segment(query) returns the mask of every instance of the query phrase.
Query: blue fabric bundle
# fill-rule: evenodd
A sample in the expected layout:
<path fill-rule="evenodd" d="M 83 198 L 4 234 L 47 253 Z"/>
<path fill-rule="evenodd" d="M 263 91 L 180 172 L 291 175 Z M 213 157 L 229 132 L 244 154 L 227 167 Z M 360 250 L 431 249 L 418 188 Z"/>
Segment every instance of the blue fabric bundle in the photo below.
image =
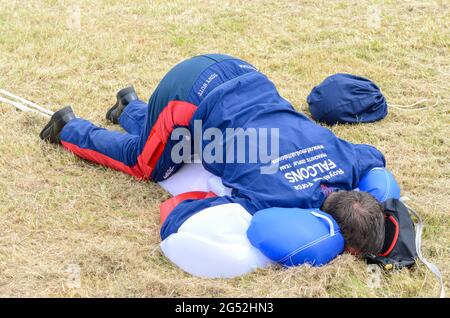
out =
<path fill-rule="evenodd" d="M 338 123 L 362 123 L 378 121 L 384 118 L 387 114 L 387 105 L 384 97 L 377 85 L 368 79 L 354 75 L 339 73 L 328 77 L 319 85 L 313 88 L 307 99 L 310 111 L 314 120 L 331 125 Z"/>
<path fill-rule="evenodd" d="M 335 220 L 328 214 L 317 209 L 283 208 L 268 208 L 257 212 L 253 217 L 247 232 L 247 236 L 252 245 L 259 249 L 266 257 L 287 267 L 301 265 L 307 263 L 317 267 L 328 263 L 344 250 L 344 239 Z"/>

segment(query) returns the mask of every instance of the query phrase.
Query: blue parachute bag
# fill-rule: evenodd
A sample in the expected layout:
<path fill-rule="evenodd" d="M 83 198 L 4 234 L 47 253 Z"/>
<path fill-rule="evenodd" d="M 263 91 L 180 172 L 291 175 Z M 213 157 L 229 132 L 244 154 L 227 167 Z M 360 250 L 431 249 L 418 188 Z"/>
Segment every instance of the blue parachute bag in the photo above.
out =
<path fill-rule="evenodd" d="M 315 266 L 320 266 L 326 264 L 344 251 L 344 239 L 336 222 L 330 215 L 317 209 L 283 208 L 269 208 L 259 211 L 254 214 L 247 232 L 247 236 L 252 245 L 259 249 L 266 257 L 287 267 L 308 264 Z"/>
<path fill-rule="evenodd" d="M 331 125 L 339 123 L 364 123 L 377 121 L 386 117 L 388 110 L 386 100 L 378 86 L 372 81 L 366 78 L 350 74 L 337 73 L 328 77 L 320 84 L 313 89 L 307 98 L 309 109 L 314 120 Z"/>

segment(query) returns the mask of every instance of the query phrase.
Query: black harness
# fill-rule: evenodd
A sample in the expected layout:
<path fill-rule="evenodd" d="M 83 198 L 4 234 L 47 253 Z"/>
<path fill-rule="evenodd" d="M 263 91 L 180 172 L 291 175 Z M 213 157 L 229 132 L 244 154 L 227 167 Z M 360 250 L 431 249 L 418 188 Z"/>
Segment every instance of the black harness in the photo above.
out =
<path fill-rule="evenodd" d="M 427 261 L 423 256 L 421 250 L 421 240 L 423 225 L 420 216 L 400 199 L 389 199 L 382 203 L 385 216 L 385 240 L 382 252 L 377 255 L 366 255 L 367 263 L 374 264 L 378 264 L 387 270 L 398 269 L 406 267 L 412 267 L 416 262 L 418 258 L 437 276 L 440 281 L 441 286 L 440 297 L 445 297 L 445 293 L 444 289 L 442 276 L 438 268 L 433 264 Z M 419 221 L 415 224 L 411 218 L 411 214 Z"/>

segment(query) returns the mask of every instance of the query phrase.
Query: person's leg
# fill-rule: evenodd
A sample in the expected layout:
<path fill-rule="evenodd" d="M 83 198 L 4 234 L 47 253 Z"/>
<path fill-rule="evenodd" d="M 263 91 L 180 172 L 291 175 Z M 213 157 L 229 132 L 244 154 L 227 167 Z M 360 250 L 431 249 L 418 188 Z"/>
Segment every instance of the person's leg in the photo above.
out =
<path fill-rule="evenodd" d="M 207 58 L 195 57 L 178 64 L 166 75 L 152 95 L 148 104 L 138 100 L 131 101 L 124 109 L 119 118 L 119 123 L 128 133 L 122 133 L 115 131 L 110 131 L 96 126 L 86 120 L 77 118 L 68 122 L 61 131 L 60 136 L 62 145 L 67 149 L 80 157 L 124 172 L 141 179 L 146 179 L 150 178 L 155 181 L 161 180 L 163 175 L 159 173 L 152 174 L 163 153 L 170 138 L 173 127 L 188 126 L 189 121 L 196 109 L 196 105 L 186 102 L 187 95 L 192 87 L 193 83 L 204 69 L 211 65 L 214 61 Z"/>
<path fill-rule="evenodd" d="M 139 179 L 146 178 L 142 170 L 137 161 L 139 146 L 140 136 L 115 131 L 111 131 L 95 126 L 90 122 L 81 118 L 77 118 L 71 120 L 65 125 L 60 134 L 61 144 L 67 149 L 80 157 L 93 162 L 107 166 L 111 168 L 125 172 Z"/>
<path fill-rule="evenodd" d="M 166 179 L 180 168 L 182 164 L 173 162 L 171 154 L 172 147 L 178 142 L 169 139 L 174 127 L 188 127 L 190 119 L 203 99 L 215 88 L 230 79 L 248 72 L 257 70 L 252 66 L 243 61 L 227 55 L 219 54 L 208 54 L 194 57 L 175 66 L 162 80 L 149 100 L 148 118 L 143 131 L 143 136 L 151 136 L 155 134 L 162 136 L 160 147 L 156 155 L 147 155 L 148 140 L 141 138 L 143 153 L 144 157 L 152 159 L 151 166 L 152 166 L 151 179 L 155 181 L 161 181 Z"/>
<path fill-rule="evenodd" d="M 246 62 L 224 54 L 204 54 L 184 61 L 175 66 L 161 81 L 150 98 L 148 105 L 140 100 L 133 101 L 128 104 L 119 118 L 119 124 L 128 132 L 132 134 L 139 134 L 146 123 L 146 112 L 150 120 L 146 128 L 151 129 L 161 113 L 171 100 L 175 100 L 186 101 L 197 106 L 211 90 L 226 81 L 247 72 L 257 70 Z M 148 131 L 144 134 L 148 135 Z"/>
<path fill-rule="evenodd" d="M 155 182 L 164 180 L 181 167 L 181 163 L 174 163 L 171 156 L 171 150 L 176 141 L 172 141 L 170 138 L 172 131 L 175 127 L 188 127 L 190 120 L 198 105 L 197 101 L 192 98 L 192 92 L 193 88 L 203 73 L 213 65 L 219 61 L 225 59 L 233 59 L 229 56 L 216 54 L 214 55 L 204 55 L 193 57 L 178 64 L 167 73 L 161 81 L 150 98 L 147 116 L 141 135 L 141 143 L 140 147 L 142 150 L 141 156 L 143 161 L 150 167 L 150 178 Z"/>
<path fill-rule="evenodd" d="M 83 119 L 74 119 L 65 125 L 60 134 L 62 143 L 65 148 L 83 158 L 130 174 L 140 179 L 150 179 L 156 182 L 167 178 L 180 167 L 182 163 L 174 163 L 171 156 L 171 150 L 176 141 L 169 140 L 173 129 L 177 127 L 188 127 L 191 119 L 198 106 L 211 90 L 230 79 L 256 69 L 247 63 L 229 56 L 217 54 L 209 54 L 195 57 L 178 64 L 164 77 L 149 100 L 148 106 L 142 102 L 133 101 L 125 108 L 119 120 L 121 124 L 129 133 L 121 133 L 100 128 Z M 132 106 L 128 111 L 128 106 Z"/>
<path fill-rule="evenodd" d="M 161 113 L 168 106 L 169 102 L 174 100 L 185 101 L 198 106 L 198 104 L 192 97 L 192 91 L 193 87 L 203 73 L 214 64 L 224 59 L 232 59 L 231 56 L 216 54 L 212 54 L 208 55 L 202 55 L 193 57 L 178 64 L 167 73 L 161 81 L 150 98 L 149 103 L 149 120 L 147 123 L 147 129 L 151 129 Z"/>
<path fill-rule="evenodd" d="M 136 100 L 129 103 L 126 107 L 122 113 L 119 118 L 119 124 L 124 130 L 130 134 L 136 135 L 140 136 L 144 127 L 147 116 L 148 110 L 148 104 L 140 100 Z"/>

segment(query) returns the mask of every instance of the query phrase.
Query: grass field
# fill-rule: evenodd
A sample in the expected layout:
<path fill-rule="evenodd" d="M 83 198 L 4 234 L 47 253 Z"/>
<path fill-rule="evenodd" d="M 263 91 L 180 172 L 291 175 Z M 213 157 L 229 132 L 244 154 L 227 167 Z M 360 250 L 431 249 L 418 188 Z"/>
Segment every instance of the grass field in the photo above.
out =
<path fill-rule="evenodd" d="M 450 5 L 448 1 L 149 1 L 24 1 L 0 0 L 0 87 L 56 110 L 70 103 L 78 115 L 108 128 L 103 115 L 114 99 L 114 92 L 132 82 L 141 96 L 147 98 L 165 73 L 177 62 L 194 55 L 212 52 L 228 53 L 250 61 L 274 81 L 283 96 L 292 102 L 298 110 L 307 112 L 306 97 L 312 88 L 331 73 L 346 72 L 369 77 L 380 86 L 390 104 L 408 105 L 424 99 L 423 110 L 399 110 L 392 107 L 386 120 L 373 124 L 333 127 L 336 134 L 351 141 L 373 144 L 385 153 L 388 164 L 400 183 L 403 193 L 413 200 L 411 204 L 422 214 L 425 222 L 423 254 L 440 267 L 449 289 L 450 269 L 450 188 L 449 184 L 450 86 Z M 16 111 L 10 106 L 0 103 L 0 296 L 65 297 L 121 296 L 148 297 L 160 296 L 357 297 L 435 297 L 438 293 L 438 282 L 424 266 L 383 274 L 379 282 L 373 285 L 366 264 L 348 255 L 340 256 L 328 266 L 321 268 L 302 267 L 290 269 L 272 268 L 231 280 L 206 280 L 193 277 L 176 268 L 159 253 L 159 204 L 170 196 L 156 184 L 139 182 L 126 175 L 85 162 L 59 148 L 41 142 L 38 133 L 46 121 L 41 117 Z M 70 280 L 72 267 L 80 266 L 81 286 L 75 286 Z"/>

